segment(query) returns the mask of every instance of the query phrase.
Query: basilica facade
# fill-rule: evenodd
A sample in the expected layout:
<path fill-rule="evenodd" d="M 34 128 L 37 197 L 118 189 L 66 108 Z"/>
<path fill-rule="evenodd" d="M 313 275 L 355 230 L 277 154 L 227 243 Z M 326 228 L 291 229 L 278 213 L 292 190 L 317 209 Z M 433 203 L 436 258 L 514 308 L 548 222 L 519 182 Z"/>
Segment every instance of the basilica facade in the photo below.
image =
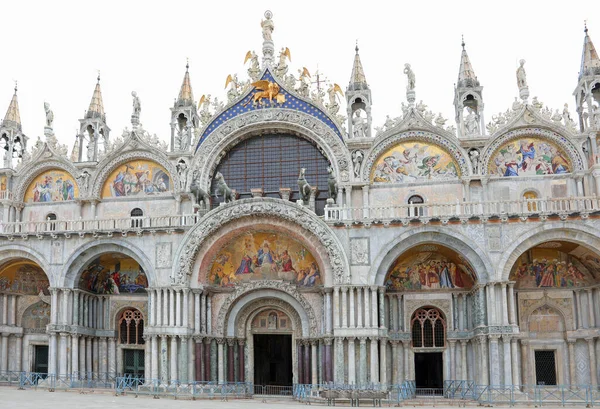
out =
<path fill-rule="evenodd" d="M 523 60 L 516 72 L 515 101 L 508 101 L 508 109 L 485 122 L 483 91 L 463 44 L 455 93 L 455 120 L 433 114 L 417 96 L 416 75 L 406 63 L 406 99 L 399 113 L 388 116 L 380 127 L 372 123 L 372 95 L 357 47 L 347 87 L 319 82 L 307 69 L 292 69 L 289 48 L 274 47 L 274 18 L 268 11 L 262 20 L 262 54 L 249 51 L 246 57 L 247 74 L 228 76 L 225 103 L 208 95 L 195 100 L 188 67 L 171 112 L 171 135 L 166 142 L 142 128 L 142 103 L 134 92 L 131 127 L 114 136 L 106 120 L 99 77 L 72 150 L 59 143 L 53 130 L 53 112 L 47 104 L 44 137 L 31 140 L 22 131 L 16 90 L 0 128 L 1 165 L 0 180 L 0 376 L 19 371 L 97 378 L 128 374 L 164 382 L 251 382 L 257 385 L 335 384 L 390 385 L 413 379 L 418 387 L 440 387 L 447 380 L 472 380 L 481 385 L 597 385 L 600 366 L 600 173 L 598 139 L 600 135 L 600 61 L 586 27 L 580 76 L 573 78 L 576 114 L 572 116 L 567 106 L 552 110 L 530 94 Z"/>

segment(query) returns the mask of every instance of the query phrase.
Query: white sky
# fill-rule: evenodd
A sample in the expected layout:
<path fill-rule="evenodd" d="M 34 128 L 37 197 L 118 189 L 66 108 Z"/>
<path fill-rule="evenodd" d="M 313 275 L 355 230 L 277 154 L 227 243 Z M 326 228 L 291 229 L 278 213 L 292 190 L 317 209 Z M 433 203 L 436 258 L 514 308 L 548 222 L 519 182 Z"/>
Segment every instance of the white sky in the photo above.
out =
<path fill-rule="evenodd" d="M 372 91 L 374 126 L 382 125 L 387 114 L 394 117 L 401 113 L 400 105 L 405 99 L 406 76 L 401 71 L 408 61 L 415 71 L 417 101 L 422 100 L 435 112 L 442 112 L 450 124 L 454 122 L 453 87 L 458 75 L 461 34 L 465 36 L 466 47 L 475 71 L 484 88 L 485 120 L 508 108 L 517 94 L 515 74 L 519 59 L 525 58 L 530 94 L 554 109 L 568 102 L 573 116 L 575 112 L 572 93 L 576 85 L 584 36 L 583 21 L 587 18 L 590 37 L 600 46 L 599 4 L 597 0 L 560 2 L 522 1 L 482 2 L 430 1 L 231 1 L 21 1 L 1 2 L 0 117 L 4 117 L 13 92 L 14 80 L 18 80 L 18 94 L 23 129 L 33 143 L 39 134 L 42 138 L 45 117 L 42 102 L 49 101 L 55 116 L 54 130 L 60 141 L 72 147 L 80 119 L 89 105 L 99 69 L 107 121 L 115 138 L 125 126 L 129 126 L 132 109 L 131 90 L 137 91 L 142 103 L 141 121 L 147 130 L 165 140 L 170 138 L 170 108 L 179 91 L 188 57 L 195 100 L 208 93 L 225 100 L 224 80 L 231 72 L 247 78 L 243 58 L 250 48 L 260 54 L 262 49 L 260 22 L 265 10 L 272 9 L 275 26 L 274 37 L 276 51 L 285 45 L 291 49 L 291 73 L 305 65 L 313 73 L 317 67 L 332 81 L 346 88 L 351 72 L 355 42 L 358 38 L 363 66 Z"/>

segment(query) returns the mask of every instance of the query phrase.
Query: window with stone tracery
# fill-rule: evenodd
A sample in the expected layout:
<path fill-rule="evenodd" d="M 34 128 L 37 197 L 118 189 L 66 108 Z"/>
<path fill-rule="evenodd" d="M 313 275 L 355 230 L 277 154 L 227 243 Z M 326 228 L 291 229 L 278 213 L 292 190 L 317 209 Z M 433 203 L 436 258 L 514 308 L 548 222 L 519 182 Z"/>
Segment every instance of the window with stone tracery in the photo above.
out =
<path fill-rule="evenodd" d="M 128 309 L 123 311 L 119 320 L 119 342 L 122 344 L 130 344 L 139 345 L 145 343 L 143 336 L 144 324 L 143 317 L 140 311 L 136 309 Z"/>
<path fill-rule="evenodd" d="M 414 313 L 411 321 L 413 348 L 437 348 L 445 346 L 445 335 L 446 323 L 444 317 L 438 309 L 430 307 L 426 307 L 418 310 Z"/>

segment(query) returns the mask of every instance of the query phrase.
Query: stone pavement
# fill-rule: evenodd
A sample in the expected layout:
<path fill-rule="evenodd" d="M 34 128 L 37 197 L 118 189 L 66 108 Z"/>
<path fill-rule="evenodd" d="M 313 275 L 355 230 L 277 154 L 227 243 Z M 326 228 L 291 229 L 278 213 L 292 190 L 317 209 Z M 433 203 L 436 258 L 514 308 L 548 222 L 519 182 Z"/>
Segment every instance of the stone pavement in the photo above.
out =
<path fill-rule="evenodd" d="M 255 409 L 266 408 L 306 408 L 306 405 L 290 400 L 269 400 L 264 404 L 260 399 L 232 400 L 223 403 L 220 399 L 210 400 L 175 400 L 171 398 L 154 399 L 147 396 L 136 397 L 131 395 L 123 396 L 116 396 L 112 393 L 104 391 L 82 394 L 76 391 L 63 391 L 49 392 L 45 390 L 19 390 L 14 387 L 0 387 L 0 409 L 68 409 L 72 408 L 99 409 L 151 409 L 155 408 L 166 409 L 175 408 L 179 409 L 200 408 L 236 409 L 240 408 Z"/>

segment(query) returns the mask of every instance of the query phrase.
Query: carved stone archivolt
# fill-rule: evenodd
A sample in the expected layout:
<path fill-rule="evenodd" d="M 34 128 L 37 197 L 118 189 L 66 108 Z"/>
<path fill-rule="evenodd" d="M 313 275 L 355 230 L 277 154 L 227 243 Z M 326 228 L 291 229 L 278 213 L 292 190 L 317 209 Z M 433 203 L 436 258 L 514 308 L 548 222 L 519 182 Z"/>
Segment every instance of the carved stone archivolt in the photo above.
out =
<path fill-rule="evenodd" d="M 582 171 L 585 167 L 583 156 L 578 147 L 571 142 L 568 138 L 554 131 L 538 127 L 529 127 L 525 128 L 515 129 L 505 133 L 490 142 L 483 150 L 480 167 L 482 175 L 487 175 L 490 161 L 493 155 L 500 147 L 506 143 L 520 138 L 535 137 L 542 139 L 546 139 L 558 145 L 569 157 L 573 166 L 573 171 Z"/>
<path fill-rule="evenodd" d="M 373 147 L 367 154 L 362 167 L 362 180 L 366 182 L 370 181 L 370 175 L 374 164 L 381 154 L 390 148 L 400 143 L 410 141 L 419 141 L 432 144 L 439 146 L 450 154 L 458 163 L 462 176 L 467 176 L 472 174 L 468 156 L 464 150 L 454 141 L 449 138 L 441 136 L 431 132 L 423 131 L 407 131 L 392 136 L 382 135 L 385 137 L 375 141 Z"/>
<path fill-rule="evenodd" d="M 19 172 L 21 175 L 25 175 L 25 178 L 19 180 L 14 191 L 14 196 L 15 200 L 22 202 L 26 193 L 26 191 L 29 186 L 36 177 L 43 172 L 53 169 L 60 169 L 70 174 L 75 182 L 78 184 L 79 191 L 82 192 L 82 188 L 79 184 L 77 177 L 79 172 L 74 166 L 67 161 L 59 158 L 51 158 L 48 160 L 43 160 L 43 158 L 37 158 L 39 159 L 31 162 Z"/>
<path fill-rule="evenodd" d="M 108 176 L 117 167 L 132 160 L 136 160 L 143 159 L 155 162 L 159 164 L 167 170 L 172 182 L 172 188 L 174 192 L 178 191 L 180 186 L 178 173 L 171 162 L 167 159 L 166 155 L 157 154 L 155 149 L 150 151 L 135 149 L 137 150 L 128 151 L 111 159 L 107 158 L 98 164 L 99 172 L 93 175 L 90 183 L 91 189 L 90 196 L 96 198 L 100 198 L 102 188 Z"/>
<path fill-rule="evenodd" d="M 350 153 L 341 139 L 334 132 L 331 128 L 317 118 L 299 111 L 284 109 L 270 109 L 266 108 L 245 113 L 223 123 L 204 140 L 200 145 L 194 156 L 192 169 L 200 171 L 200 186 L 208 191 L 210 187 L 210 178 L 219 162 L 223 152 L 228 148 L 240 142 L 242 137 L 267 131 L 278 132 L 288 132 L 314 141 L 329 159 L 340 182 L 349 182 L 351 169 L 350 170 L 351 158 Z M 193 172 L 189 172 L 188 179 L 188 185 L 190 185 Z"/>
<path fill-rule="evenodd" d="M 172 282 L 176 284 L 187 285 L 200 248 L 207 238 L 228 223 L 241 218 L 248 217 L 274 216 L 294 223 L 314 235 L 326 251 L 334 283 L 341 284 L 349 282 L 350 276 L 349 264 L 342 245 L 326 223 L 309 210 L 294 203 L 277 199 L 264 198 L 239 200 L 220 207 L 206 214 L 184 237 L 183 244 L 178 250 L 176 257 L 178 261 L 175 265 L 172 274 Z"/>
<path fill-rule="evenodd" d="M 308 318 L 309 331 L 311 336 L 316 336 L 317 332 L 317 327 L 316 316 L 312 307 L 308 301 L 302 296 L 295 286 L 281 281 L 267 280 L 240 284 L 234 287 L 234 291 L 228 296 L 221 306 L 216 323 L 216 334 L 219 336 L 225 336 L 225 329 L 231 309 L 240 298 L 251 292 L 263 290 L 277 290 L 287 294 L 297 301 L 302 307 Z M 262 300 L 257 300 L 245 308 L 257 309 L 256 304 Z M 282 303 L 289 306 L 289 304 L 283 300 L 277 300 Z M 263 300 L 273 300 L 273 296 Z M 239 317 L 236 321 L 240 322 Z M 299 313 L 294 310 L 295 314 Z M 298 323 L 302 322 L 299 319 Z"/>

